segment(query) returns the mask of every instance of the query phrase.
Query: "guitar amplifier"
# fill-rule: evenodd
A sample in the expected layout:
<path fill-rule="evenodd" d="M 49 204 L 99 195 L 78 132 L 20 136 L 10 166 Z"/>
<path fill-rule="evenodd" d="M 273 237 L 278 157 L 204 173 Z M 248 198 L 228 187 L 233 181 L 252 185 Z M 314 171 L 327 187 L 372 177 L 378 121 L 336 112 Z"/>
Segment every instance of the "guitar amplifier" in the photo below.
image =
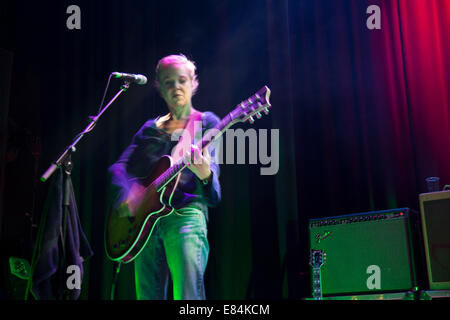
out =
<path fill-rule="evenodd" d="M 450 289 L 450 198 L 450 191 L 424 193 L 419 195 L 420 209 L 425 250 L 428 279 L 429 289 L 433 290 Z"/>
<path fill-rule="evenodd" d="M 326 260 L 321 267 L 321 287 L 323 296 L 391 292 L 417 291 L 416 273 L 414 260 L 411 221 L 412 212 L 408 207 L 390 210 L 378 211 L 309 220 L 310 250 L 321 250 L 326 256 Z"/>

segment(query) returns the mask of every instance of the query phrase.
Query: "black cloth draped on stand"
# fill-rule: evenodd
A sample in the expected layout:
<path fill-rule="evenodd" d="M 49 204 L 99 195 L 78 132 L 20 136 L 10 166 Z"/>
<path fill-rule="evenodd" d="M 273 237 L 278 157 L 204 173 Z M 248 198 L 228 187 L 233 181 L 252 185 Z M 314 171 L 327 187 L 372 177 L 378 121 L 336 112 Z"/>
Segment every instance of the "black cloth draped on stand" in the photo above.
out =
<path fill-rule="evenodd" d="M 33 275 L 33 285 L 31 291 L 35 299 L 40 300 L 51 300 L 55 299 L 74 300 L 79 298 L 81 290 L 67 285 L 67 281 L 73 272 L 68 272 L 68 270 L 74 270 L 75 267 L 67 268 L 70 266 L 78 266 L 81 284 L 81 288 L 84 271 L 83 266 L 83 262 L 94 254 L 82 229 L 79 217 L 71 180 L 70 175 L 63 175 L 62 169 L 58 169 L 55 173 L 53 180 L 50 186 L 41 220 L 41 228 L 44 228 L 42 232 L 41 239 L 38 238 L 38 254 Z M 64 206 L 64 197 L 65 185 L 68 190 L 68 206 Z"/>

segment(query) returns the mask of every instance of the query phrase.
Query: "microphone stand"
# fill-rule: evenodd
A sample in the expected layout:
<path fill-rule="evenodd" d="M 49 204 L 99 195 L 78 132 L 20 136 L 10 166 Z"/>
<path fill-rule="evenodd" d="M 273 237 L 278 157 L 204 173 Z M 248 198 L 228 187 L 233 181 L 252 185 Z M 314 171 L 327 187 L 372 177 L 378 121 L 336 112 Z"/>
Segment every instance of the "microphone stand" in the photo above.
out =
<path fill-rule="evenodd" d="M 64 176 L 63 177 L 63 226 L 61 226 L 61 235 L 63 258 L 65 258 L 65 233 L 67 221 L 66 217 L 69 204 L 69 197 L 70 191 L 69 185 L 70 177 L 73 166 L 71 159 L 71 154 L 76 151 L 76 146 L 86 133 L 89 133 L 95 126 L 99 119 L 103 114 L 118 97 L 130 87 L 130 81 L 125 80 L 120 89 L 104 108 L 95 116 L 91 116 L 91 121 L 85 129 L 74 138 L 74 140 L 58 158 L 45 172 L 40 179 L 42 182 L 46 182 L 57 169 L 63 167 Z M 37 238 L 31 262 L 31 272 L 27 284 L 25 295 L 25 300 L 28 300 L 30 289 L 31 291 L 35 268 L 37 263 L 38 253 L 41 247 L 47 218 L 47 212 L 44 211 L 38 231 Z M 59 291 L 58 293 L 61 299 L 63 296 Z"/>
<path fill-rule="evenodd" d="M 98 120 L 109 107 L 118 97 L 118 96 L 124 92 L 129 88 L 130 82 L 125 80 L 119 91 L 111 100 L 96 116 L 92 117 L 90 123 L 81 133 L 77 135 L 74 141 L 61 155 L 46 171 L 40 178 L 42 182 L 46 182 L 51 175 L 53 174 L 56 169 L 60 167 L 66 163 L 67 159 L 70 155 L 71 152 L 75 152 L 76 150 L 75 145 L 82 139 L 84 135 L 92 130 L 98 121 Z"/>

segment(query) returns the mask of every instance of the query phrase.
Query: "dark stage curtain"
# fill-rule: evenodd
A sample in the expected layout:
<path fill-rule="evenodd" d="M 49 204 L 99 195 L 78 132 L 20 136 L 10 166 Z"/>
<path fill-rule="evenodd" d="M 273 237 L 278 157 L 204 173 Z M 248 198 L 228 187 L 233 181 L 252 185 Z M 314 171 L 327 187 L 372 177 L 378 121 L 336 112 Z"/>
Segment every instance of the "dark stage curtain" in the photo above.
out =
<path fill-rule="evenodd" d="M 271 154 L 270 133 L 279 135 L 279 171 L 273 175 L 261 175 L 261 168 L 268 164 L 224 164 L 221 168 L 223 202 L 210 212 L 209 233 L 211 252 L 206 277 L 207 295 L 209 299 L 296 298 L 309 296 L 308 219 L 401 207 L 418 208 L 418 194 L 426 191 L 425 177 L 440 176 L 442 184 L 449 184 L 450 88 L 450 50 L 449 31 L 450 3 L 446 0 L 398 0 L 194 1 L 63 1 L 31 3 L 19 0 L 2 4 L 1 46 L 14 54 L 9 116 L 13 122 L 43 142 L 39 165 L 41 173 L 88 123 L 88 116 L 96 115 L 109 72 L 115 71 L 146 74 L 153 83 L 155 64 L 166 54 L 183 53 L 197 62 L 200 88 L 192 103 L 202 110 L 211 110 L 221 117 L 264 85 L 271 87 L 272 112 L 253 124 L 238 124 L 235 129 L 267 129 Z M 163 101 L 149 83 L 145 87 L 134 86 L 118 99 L 92 132 L 85 137 L 74 155 L 72 178 L 82 226 L 95 253 L 86 263 L 80 299 L 108 299 L 112 276 L 112 264 L 105 256 L 103 244 L 104 221 L 109 201 L 106 171 L 130 142 L 133 135 L 147 119 L 166 112 Z M 5 186 L 20 183 L 14 190 L 26 196 L 18 206 L 16 202 L 5 203 L 9 216 L 19 217 L 32 210 L 33 175 L 18 164 L 33 168 L 34 162 L 19 159 L 6 164 Z M 135 299 L 133 264 L 131 264 L 122 266 L 117 289 L 118 299 Z M 73 3 L 81 8 L 81 30 L 68 30 L 66 8 Z M 381 29 L 369 29 L 366 23 L 370 15 L 366 11 L 371 4 L 381 8 Z M 39 183 L 37 207 L 45 195 L 47 186 Z M 121 81 L 112 81 L 107 100 L 119 89 Z M 13 241 L 3 232 L 2 246 L 10 248 Z M 29 251 L 16 248 L 14 254 L 27 256 Z M 35 222 L 40 222 L 38 207 L 34 213 Z M 24 148 L 23 159 L 31 153 Z M 5 214 L 2 226 L 10 219 Z"/>

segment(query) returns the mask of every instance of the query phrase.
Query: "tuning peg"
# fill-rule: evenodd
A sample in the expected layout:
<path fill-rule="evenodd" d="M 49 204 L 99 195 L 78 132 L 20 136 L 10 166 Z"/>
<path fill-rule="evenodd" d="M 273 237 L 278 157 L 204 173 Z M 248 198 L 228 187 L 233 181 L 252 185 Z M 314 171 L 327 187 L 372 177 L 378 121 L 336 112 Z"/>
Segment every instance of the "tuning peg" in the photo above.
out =
<path fill-rule="evenodd" d="M 249 121 L 252 125 L 255 121 L 251 115 L 249 118 Z"/>
<path fill-rule="evenodd" d="M 256 115 L 256 116 L 259 120 L 262 116 L 260 112 L 257 112 Z"/>
<path fill-rule="evenodd" d="M 267 116 L 269 112 L 269 108 L 267 107 L 264 108 L 264 112 Z"/>

